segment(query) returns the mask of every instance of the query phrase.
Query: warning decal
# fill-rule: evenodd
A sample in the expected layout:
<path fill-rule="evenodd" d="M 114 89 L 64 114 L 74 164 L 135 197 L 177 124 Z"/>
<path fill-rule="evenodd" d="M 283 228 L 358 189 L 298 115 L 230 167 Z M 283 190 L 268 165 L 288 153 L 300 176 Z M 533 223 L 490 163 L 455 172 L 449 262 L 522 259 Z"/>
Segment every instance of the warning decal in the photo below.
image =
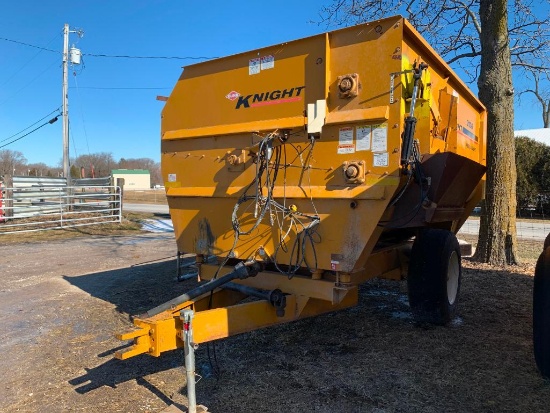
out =
<path fill-rule="evenodd" d="M 365 151 L 370 150 L 371 140 L 371 126 L 357 126 L 356 131 L 356 151 Z"/>
<path fill-rule="evenodd" d="M 354 128 L 351 127 L 339 128 L 339 143 L 337 151 L 338 154 L 350 154 L 355 152 L 354 138 L 353 133 L 354 135 Z"/>
<path fill-rule="evenodd" d="M 261 67 L 260 58 L 257 58 L 249 60 L 249 75 L 253 75 L 258 74 L 260 73 Z"/>
<path fill-rule="evenodd" d="M 378 167 L 387 167 L 389 159 L 387 151 L 382 153 L 373 153 L 373 166 Z"/>
<path fill-rule="evenodd" d="M 387 151 L 387 123 L 381 124 L 372 126 L 372 152 L 383 152 Z"/>
<path fill-rule="evenodd" d="M 261 70 L 266 70 L 274 68 L 274 60 L 275 62 L 274 56 L 270 55 L 265 56 L 261 57 Z"/>

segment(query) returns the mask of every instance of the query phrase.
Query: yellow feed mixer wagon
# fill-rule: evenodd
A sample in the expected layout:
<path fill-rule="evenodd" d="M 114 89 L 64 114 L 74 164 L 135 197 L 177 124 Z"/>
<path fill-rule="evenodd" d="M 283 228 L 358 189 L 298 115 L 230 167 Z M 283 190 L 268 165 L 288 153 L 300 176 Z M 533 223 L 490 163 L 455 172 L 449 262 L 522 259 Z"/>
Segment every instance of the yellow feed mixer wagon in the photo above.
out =
<path fill-rule="evenodd" d="M 195 255 L 200 281 L 194 289 L 133 319 L 137 330 L 118 336 L 123 340 L 134 339 L 134 345 L 116 355 L 122 359 L 145 353 L 158 357 L 162 352 L 185 346 L 186 356 L 194 345 L 269 326 L 354 306 L 358 299 L 358 284 L 377 276 L 399 280 L 407 276 L 410 306 L 417 320 L 439 324 L 449 323 L 455 312 L 461 281 L 461 253 L 455 235 L 483 195 L 486 150 L 486 112 L 477 98 L 406 20 L 398 16 L 185 67 L 162 112 L 162 171 L 179 254 Z"/>

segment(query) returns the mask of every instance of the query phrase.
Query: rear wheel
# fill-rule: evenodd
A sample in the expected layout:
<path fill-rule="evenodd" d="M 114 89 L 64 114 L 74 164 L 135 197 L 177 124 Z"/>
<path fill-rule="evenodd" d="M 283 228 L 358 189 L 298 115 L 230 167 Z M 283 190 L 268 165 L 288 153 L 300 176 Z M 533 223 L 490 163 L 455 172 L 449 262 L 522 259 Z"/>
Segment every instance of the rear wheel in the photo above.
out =
<path fill-rule="evenodd" d="M 533 294 L 533 337 L 534 353 L 536 364 L 543 377 L 550 378 L 550 248 L 547 247 L 538 259 L 535 270 Z"/>
<path fill-rule="evenodd" d="M 450 231 L 437 229 L 425 229 L 415 239 L 412 249 L 408 273 L 408 286 L 409 302 L 416 321 L 442 325 L 447 324 L 455 315 L 457 306 L 461 280 L 461 257 L 459 243 L 454 234 Z"/>

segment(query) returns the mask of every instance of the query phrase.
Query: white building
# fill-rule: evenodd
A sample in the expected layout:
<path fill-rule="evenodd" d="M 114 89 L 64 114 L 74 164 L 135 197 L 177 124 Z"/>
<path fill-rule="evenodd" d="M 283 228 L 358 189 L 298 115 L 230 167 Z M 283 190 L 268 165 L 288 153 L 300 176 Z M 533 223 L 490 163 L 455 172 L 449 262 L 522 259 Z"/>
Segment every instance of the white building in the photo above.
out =
<path fill-rule="evenodd" d="M 514 132 L 514 137 L 527 137 L 545 145 L 550 146 L 550 128 L 542 128 L 538 129 L 519 130 Z"/>
<path fill-rule="evenodd" d="M 143 190 L 151 188 L 151 183 L 150 174 L 149 170 L 137 169 L 117 169 L 112 171 L 111 175 L 113 179 L 114 184 L 116 185 L 117 179 L 121 178 L 124 179 L 123 190 Z"/>

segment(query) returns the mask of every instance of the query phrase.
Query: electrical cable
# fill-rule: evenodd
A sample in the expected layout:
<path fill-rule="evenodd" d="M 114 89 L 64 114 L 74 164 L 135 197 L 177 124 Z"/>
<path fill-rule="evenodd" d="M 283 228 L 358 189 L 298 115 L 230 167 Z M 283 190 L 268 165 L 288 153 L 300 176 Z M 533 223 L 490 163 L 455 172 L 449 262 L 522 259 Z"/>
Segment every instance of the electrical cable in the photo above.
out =
<path fill-rule="evenodd" d="M 62 52 L 56 50 L 50 49 L 44 47 L 38 46 L 31 44 L 15 40 L 2 37 L 0 37 L 0 41 L 1 40 L 18 44 L 34 48 L 39 49 L 43 51 L 53 52 L 55 53 L 62 54 Z"/>
<path fill-rule="evenodd" d="M 273 227 L 276 221 L 279 231 L 279 243 L 271 260 L 278 271 L 292 278 L 304 264 L 313 273 L 317 268 L 317 255 L 314 244 L 321 241 L 316 229 L 321 220 L 313 202 L 311 187 L 311 171 L 309 171 L 310 198 L 316 215 L 314 216 L 298 212 L 294 205 L 288 207 L 286 204 L 287 162 L 286 144 L 287 134 L 283 140 L 279 135 L 283 148 L 279 145 L 274 147 L 273 142 L 278 135 L 276 131 L 262 138 L 254 147 L 258 146 L 258 151 L 255 157 L 256 171 L 254 178 L 244 190 L 234 206 L 231 219 L 234 236 L 233 245 L 218 267 L 212 279 L 216 279 L 220 271 L 231 258 L 241 236 L 250 235 L 262 222 L 269 210 L 269 223 Z M 291 251 L 287 272 L 280 268 L 277 263 L 276 256 L 280 249 L 287 253 L 285 241 L 292 229 L 296 227 L 296 238 Z M 219 379 L 220 371 L 214 343 L 207 343 L 207 354 L 209 363 L 215 375 Z M 283 183 L 283 204 L 274 200 L 273 195 L 280 166 L 284 166 Z M 246 215 L 253 205 L 255 210 L 251 213 L 255 219 L 250 229 L 242 230 L 239 216 Z M 312 250 L 315 264 L 313 268 L 307 263 L 306 250 L 309 244 Z M 299 158 L 302 165 L 302 170 L 306 169 L 301 155 L 303 152 L 292 145 L 298 154 L 294 160 Z M 310 147 L 310 152 L 307 159 L 312 157 L 314 142 L 311 142 L 304 150 Z M 213 292 L 211 292 L 208 304 L 210 310 L 213 305 Z M 289 227 L 285 232 L 284 225 L 285 220 L 289 220 Z M 255 186 L 255 194 L 248 194 L 249 190 Z M 304 224 L 301 218 L 309 219 L 310 223 Z M 241 207 L 248 202 L 243 212 Z M 284 164 L 281 165 L 281 160 L 284 155 Z M 254 259 L 256 253 L 248 259 Z M 212 344 L 212 352 L 209 345 Z"/>
<path fill-rule="evenodd" d="M 107 58 L 115 58 L 138 59 L 157 59 L 180 60 L 206 60 L 215 59 L 219 57 L 195 56 L 143 56 L 121 55 L 98 54 L 90 53 L 82 53 L 82 56 L 98 57 Z M 62 54 L 62 52 L 55 50 L 39 46 L 24 42 L 2 37 L 0 37 L 0 41 L 1 40 L 18 44 L 42 50 L 59 54 Z"/>
<path fill-rule="evenodd" d="M 74 160 L 78 159 L 78 155 L 75 142 L 73 136 L 70 118 L 68 124 L 69 128 L 69 139 L 72 143 L 72 145 L 70 145 L 73 149 L 74 156 Z M 71 166 L 70 157 L 69 155 L 69 167 Z M 79 171 L 78 171 L 79 173 L 81 172 Z"/>
<path fill-rule="evenodd" d="M 186 56 L 182 57 L 176 56 L 142 56 L 120 55 L 97 54 L 89 53 L 84 53 L 81 55 L 85 56 L 107 58 L 114 58 L 137 59 L 145 59 L 156 60 L 160 59 L 171 60 L 209 60 L 218 58 L 219 57 L 196 56 Z"/>
<path fill-rule="evenodd" d="M 29 86 L 36 80 L 55 65 L 59 63 L 56 59 L 51 65 L 46 68 L 25 85 L 19 89 L 14 93 L 7 98 L 0 102 L 0 106 L 19 94 L 19 92 L 20 92 L 25 89 Z"/>
<path fill-rule="evenodd" d="M 1 87 L 5 85 L 19 73 L 20 73 L 23 68 L 24 68 L 39 55 L 41 54 L 43 50 L 39 50 L 34 56 L 29 59 L 12 74 L 8 79 L 3 82 L 0 86 Z M 61 32 L 55 36 L 48 42 L 46 46 L 49 46 L 55 39 L 59 37 L 62 32 Z"/>
<path fill-rule="evenodd" d="M 20 134 L 29 129 L 38 123 L 47 118 L 56 112 L 59 112 L 61 108 L 61 106 L 58 107 L 40 119 L 35 122 L 24 129 L 2 140 L 0 140 L 0 144 L 1 143 L 14 137 Z"/>
<path fill-rule="evenodd" d="M 286 207 L 286 189 L 285 187 L 283 205 L 273 199 L 273 191 L 281 164 L 283 153 L 279 145 L 273 148 L 273 139 L 277 136 L 275 131 L 264 138 L 257 144 L 258 148 L 255 176 L 235 205 L 232 215 L 232 224 L 234 231 L 234 243 L 232 249 L 218 269 L 218 272 L 227 261 L 241 236 L 249 235 L 261 224 L 268 210 L 270 215 L 270 223 L 272 227 L 276 223 L 272 216 L 275 215 L 280 234 L 279 243 L 274 252 L 273 261 L 275 268 L 280 272 L 292 278 L 304 264 L 313 273 L 317 267 L 317 257 L 315 245 L 321 239 L 316 232 L 316 228 L 320 220 L 313 201 L 311 187 L 311 178 L 309 174 L 310 196 L 316 215 L 310 215 L 298 212 L 295 206 Z M 250 229 L 245 230 L 241 228 L 238 216 L 241 206 L 249 201 L 254 201 L 255 208 L 254 213 L 255 220 Z M 296 231 L 296 238 L 291 249 L 288 268 L 286 271 L 279 267 L 276 257 L 280 249 L 287 253 L 286 239 L 293 227 Z M 311 159 L 314 146 L 314 142 L 310 142 L 303 150 L 291 144 L 298 154 L 292 162 L 300 159 L 302 171 L 309 169 L 305 164 L 302 154 L 309 148 L 307 160 Z M 307 261 L 306 252 L 308 245 L 312 247 L 315 264 L 312 268 Z M 248 190 L 255 185 L 256 190 L 254 195 L 248 195 Z M 286 169 L 288 166 L 285 152 L 285 167 L 284 183 L 286 187 Z M 289 220 L 289 227 L 285 231 L 284 226 L 284 220 Z M 304 224 L 300 218 L 305 218 L 309 220 L 309 224 Z M 262 195 L 264 188 L 266 195 Z M 283 215 L 279 219 L 279 214 Z"/>
<path fill-rule="evenodd" d="M 169 90 L 173 88 L 171 87 L 91 87 L 81 86 L 80 89 L 101 90 Z"/>
<path fill-rule="evenodd" d="M 13 143 L 20 140 L 25 137 L 31 134 L 40 129 L 48 124 L 52 124 L 57 121 L 59 116 L 61 116 L 62 115 L 57 115 L 57 116 L 53 118 L 34 129 L 24 135 L 5 144 L 0 146 L 0 149 Z"/>

